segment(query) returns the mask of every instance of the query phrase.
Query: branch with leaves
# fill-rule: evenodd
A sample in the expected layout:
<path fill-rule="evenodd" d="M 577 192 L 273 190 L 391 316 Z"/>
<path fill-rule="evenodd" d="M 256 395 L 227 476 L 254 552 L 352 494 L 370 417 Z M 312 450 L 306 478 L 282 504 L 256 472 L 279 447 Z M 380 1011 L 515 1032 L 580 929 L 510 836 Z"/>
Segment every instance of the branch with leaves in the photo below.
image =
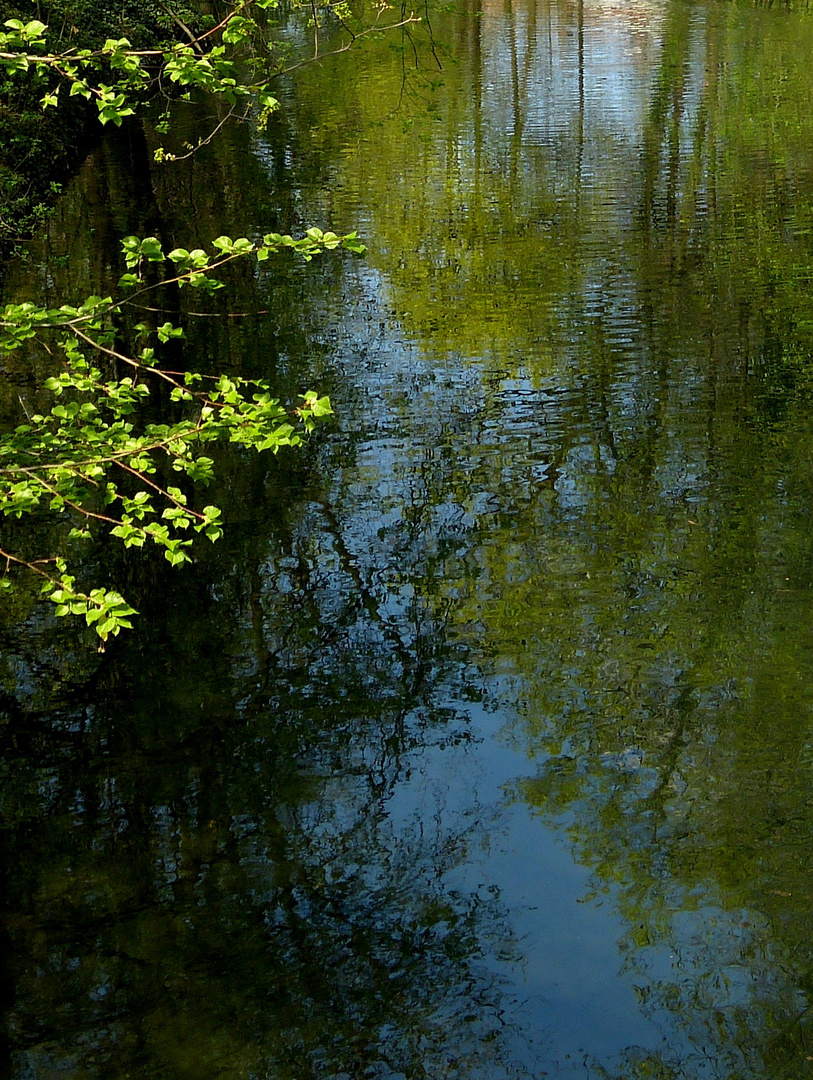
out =
<path fill-rule="evenodd" d="M 119 284 L 127 293 L 119 298 L 93 296 L 77 307 L 45 308 L 32 303 L 9 304 L 0 313 L 0 355 L 39 343 L 51 357 L 61 356 L 60 367 L 43 385 L 57 399 L 48 412 L 36 413 L 0 438 L 0 512 L 7 521 L 46 511 L 71 524 L 70 541 L 85 542 L 104 531 L 129 548 L 156 545 L 174 567 L 188 563 L 195 533 L 215 541 L 222 535 L 221 510 L 212 504 L 195 509 L 188 500 L 195 485 L 205 485 L 213 478 L 213 460 L 204 452 L 210 443 L 227 442 L 260 452 L 298 445 L 331 410 L 329 399 L 308 391 L 295 408 L 284 407 L 263 381 L 171 370 L 161 364 L 162 347 L 183 337 L 183 328 L 168 321 L 153 330 L 141 322 L 132 327 L 142 346 L 130 352 L 118 347 L 115 321 L 122 322 L 138 297 L 169 284 L 211 293 L 224 286 L 215 273 L 231 261 L 251 257 L 260 263 L 287 249 L 306 260 L 336 248 L 362 255 L 364 248 L 354 233 L 343 236 L 313 228 L 300 239 L 271 233 L 258 242 L 221 236 L 213 242 L 212 251 L 177 249 L 165 253 L 157 238 L 126 237 L 122 244 L 127 269 Z M 95 630 L 102 644 L 128 626 L 135 611 L 118 592 L 104 589 L 79 590 L 63 556 L 29 559 L 11 550 L 4 538 L 0 551 L 5 570 L 0 589 L 13 588 L 12 568 L 25 569 L 42 580 L 42 593 L 56 604 L 56 615 L 81 615 Z M 168 393 L 173 419 L 149 420 L 146 406 L 159 385 Z M 146 284 L 144 272 L 148 266 L 171 268 L 158 283 Z M 117 378 L 111 371 L 123 365 L 128 374 Z M 175 484 L 163 479 L 170 472 L 179 476 Z"/>
<path fill-rule="evenodd" d="M 107 39 L 101 48 L 72 48 L 48 52 L 47 26 L 39 20 L 7 19 L 0 34 L 0 71 L 10 75 L 32 72 L 45 88 L 40 103 L 43 108 L 56 107 L 65 88 L 69 97 L 79 96 L 95 103 L 100 123 L 120 125 L 144 101 L 159 94 L 169 100 L 179 96 L 187 100 L 196 89 L 214 96 L 228 106 L 227 116 L 219 121 L 214 133 L 189 148 L 191 153 L 209 141 L 230 116 L 254 114 L 262 127 L 279 105 L 271 87 L 273 79 L 306 63 L 345 51 L 364 37 L 422 21 L 419 16 L 403 11 L 396 21 L 386 21 L 387 4 L 376 5 L 371 23 L 358 24 L 345 0 L 318 5 L 313 0 L 301 5 L 308 13 L 313 36 L 312 54 L 286 67 L 279 45 L 269 38 L 263 23 L 269 10 L 277 7 L 280 0 L 240 0 L 216 25 L 196 35 L 181 23 L 190 40 L 160 48 L 134 49 L 128 38 Z M 334 19 L 346 34 L 346 40 L 326 53 L 320 52 L 320 37 L 324 21 Z M 179 158 L 164 148 L 157 148 L 156 160 L 169 161 Z M 167 133 L 169 117 L 166 113 L 156 126 L 159 133 Z"/>

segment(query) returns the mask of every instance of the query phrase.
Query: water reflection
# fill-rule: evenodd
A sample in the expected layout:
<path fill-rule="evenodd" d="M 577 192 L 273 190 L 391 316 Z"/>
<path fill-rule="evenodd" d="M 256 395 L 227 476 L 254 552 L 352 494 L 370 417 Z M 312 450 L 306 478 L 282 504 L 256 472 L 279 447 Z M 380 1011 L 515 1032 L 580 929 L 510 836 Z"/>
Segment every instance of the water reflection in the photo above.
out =
<path fill-rule="evenodd" d="M 432 418 L 414 420 L 418 442 L 432 438 L 437 504 L 459 522 L 460 542 L 441 567 L 456 633 L 490 658 L 487 699 L 502 714 L 518 713 L 506 729 L 514 746 L 540 762 L 537 774 L 513 787 L 549 824 L 565 830 L 580 861 L 592 868 L 596 895 L 609 895 L 628 922 L 621 979 L 635 982 L 643 1009 L 664 1034 L 603 1062 L 618 1074 L 784 1076 L 805 1069 L 808 893 L 793 868 L 808 848 L 805 785 L 810 703 L 807 633 L 809 603 L 807 373 L 809 302 L 798 286 L 807 261 L 810 194 L 795 95 L 807 85 L 795 47 L 810 36 L 808 21 L 739 8 L 664 6 L 646 26 L 640 67 L 601 67 L 626 32 L 622 19 L 608 29 L 588 11 L 555 6 L 483 13 L 481 38 L 447 79 L 454 89 L 439 103 L 450 129 L 427 128 L 425 140 L 390 149 L 398 173 L 380 174 L 364 142 L 330 176 L 330 204 L 368 214 L 382 280 L 369 285 L 397 318 L 398 358 L 382 357 L 392 416 L 402 418 L 405 388 L 396 368 L 409 366 L 432 385 Z M 778 76 L 784 87 L 780 111 L 766 107 Z M 573 1023 L 571 1041 L 590 1047 L 582 1021 Z M 408 450 L 386 476 L 415 469 Z M 542 917 L 529 956 L 545 947 Z M 636 1041 L 629 1026 L 615 1047 Z"/>
<path fill-rule="evenodd" d="M 177 175 L 153 171 L 147 142 L 104 147 L 51 228 L 49 280 L 65 289 L 63 256 L 80 244 L 71 274 L 112 278 L 116 233 L 149 221 L 175 244 L 223 232 L 212 191 L 225 192 L 234 233 L 297 227 L 305 213 L 339 229 L 360 225 L 372 241 L 366 264 L 280 269 L 273 279 L 234 278 L 231 297 L 245 320 L 184 319 L 196 354 L 274 378 L 283 393 L 317 382 L 333 396 L 338 426 L 297 462 L 224 462 L 220 498 L 230 508 L 231 538 L 185 576 L 146 563 L 129 572 L 147 618 L 134 638 L 101 663 L 25 605 L 5 638 L 4 891 L 11 1076 L 457 1077 L 800 1077 L 808 1067 L 811 644 L 809 273 L 813 131 L 806 111 L 813 25 L 807 16 L 738 5 L 509 4 L 446 20 L 435 29 L 454 54 L 438 87 L 428 65 L 413 75 L 385 43 L 355 68 L 303 68 L 288 95 L 286 124 L 250 144 L 245 133 Z M 93 226 L 111 241 L 82 249 L 75 223 L 100 179 L 124 197 Z"/>
<path fill-rule="evenodd" d="M 330 510 L 312 503 L 315 520 L 299 513 L 289 542 L 265 535 L 261 552 L 234 551 L 241 568 L 218 582 L 220 603 L 175 594 L 162 607 L 168 640 L 179 640 L 190 612 L 206 626 L 206 650 L 157 640 L 100 677 L 92 703 L 8 723 L 4 762 L 4 863 L 8 977 L 15 996 L 7 1016 L 12 1052 L 8 1075 L 272 1076 L 416 1075 L 441 1068 L 451 1076 L 519 1075 L 504 1056 L 507 1023 L 502 981 L 482 965 L 483 949 L 513 951 L 512 932 L 493 888 L 453 889 L 445 877 L 486 834 L 493 809 L 453 802 L 427 779 L 416 785 L 414 802 L 402 794 L 412 774 L 423 775 L 422 759 L 470 738 L 448 703 L 456 680 L 452 656 L 438 656 L 444 629 L 422 614 L 420 599 L 378 618 L 374 602 L 358 594 L 358 573 L 347 566 Z M 389 809 L 396 790 L 401 792 L 397 813 Z M 269 499 L 263 509 L 286 510 Z"/>

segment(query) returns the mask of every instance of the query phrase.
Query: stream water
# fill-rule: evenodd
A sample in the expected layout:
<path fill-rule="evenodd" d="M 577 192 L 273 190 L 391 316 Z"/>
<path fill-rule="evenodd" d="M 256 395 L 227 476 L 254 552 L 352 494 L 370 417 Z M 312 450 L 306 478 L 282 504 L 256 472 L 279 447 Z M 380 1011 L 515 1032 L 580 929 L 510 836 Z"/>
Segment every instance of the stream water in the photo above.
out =
<path fill-rule="evenodd" d="M 115 582 L 142 613 L 137 626 L 100 657 L 81 629 L 58 624 L 31 593 L 7 602 L 0 631 L 0 851 L 2 1075 L 13 1080 L 493 1080 L 537 1077 L 685 1080 L 799 1080 L 813 1065 L 813 367 L 813 82 L 813 18 L 805 9 L 679 0 L 483 0 L 481 8 L 445 14 L 401 37 L 302 70 L 282 89 L 283 111 L 263 135 L 233 128 L 184 164 L 154 166 L 149 127 L 113 132 L 88 160 L 30 253 L 5 279 L 8 295 L 74 299 L 115 287 L 123 234 L 156 235 L 175 246 L 316 224 L 364 235 L 369 255 L 236 271 L 210 310 L 181 295 L 187 362 L 268 378 L 288 398 L 311 387 L 330 393 L 337 418 L 305 449 L 272 460 L 224 453 L 212 499 L 225 509 L 227 536 L 186 571 L 101 545 L 88 565 Z M 4 370 L 3 414 L 38 399 L 45 358 Z"/>

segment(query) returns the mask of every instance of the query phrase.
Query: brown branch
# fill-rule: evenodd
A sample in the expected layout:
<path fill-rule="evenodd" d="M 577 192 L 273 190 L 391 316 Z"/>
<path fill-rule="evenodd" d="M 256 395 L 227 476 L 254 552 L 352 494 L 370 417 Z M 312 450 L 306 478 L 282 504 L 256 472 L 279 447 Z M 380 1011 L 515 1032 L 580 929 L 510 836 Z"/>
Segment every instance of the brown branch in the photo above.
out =
<path fill-rule="evenodd" d="M 58 489 L 47 483 L 42 477 L 38 475 L 36 480 L 44 487 L 54 495 L 62 500 L 65 504 L 87 519 L 91 519 L 102 521 L 116 526 L 122 524 L 119 520 L 84 508 L 80 505 L 67 498 L 58 491 Z"/>
<path fill-rule="evenodd" d="M 39 564 L 47 564 L 56 562 L 56 557 L 51 557 L 33 561 L 29 561 L 13 555 L 0 547 L 0 558 L 6 559 L 6 573 L 8 572 L 9 566 L 12 562 L 22 566 L 45 578 L 49 581 L 55 584 L 61 584 L 61 581 L 39 568 Z"/>
<path fill-rule="evenodd" d="M 263 315 L 271 313 L 271 309 L 262 309 L 251 312 L 234 313 L 226 312 L 209 312 L 185 311 L 181 313 L 187 317 L 235 318 L 252 317 L 258 315 Z M 154 313 L 176 315 L 179 313 L 174 309 L 167 309 L 137 304 L 135 304 L 131 301 L 125 300 L 121 302 L 134 307 L 140 310 Z M 182 372 L 166 372 L 169 374 L 185 374 Z"/>
<path fill-rule="evenodd" d="M 133 367 L 140 372 L 156 374 L 172 386 L 188 394 L 204 404 L 214 408 L 225 408 L 227 403 L 213 400 L 204 393 L 195 390 L 177 381 L 173 374 L 181 375 L 186 373 L 171 373 L 163 369 L 142 364 L 134 359 L 102 345 L 75 327 L 71 327 L 72 332 L 90 344 L 99 351 L 114 358 L 122 361 Z M 167 442 L 173 442 L 170 438 Z"/>
<path fill-rule="evenodd" d="M 218 24 L 205 33 L 199 36 L 196 40 L 198 43 L 215 34 L 222 29 L 224 29 L 233 18 L 248 7 L 252 5 L 253 0 L 247 0 L 247 2 L 238 6 L 231 12 Z"/>
<path fill-rule="evenodd" d="M 148 370 L 153 372 L 176 387 L 180 386 L 176 380 L 165 374 L 163 370 L 158 368 L 151 368 L 140 363 L 131 357 L 129 357 L 96 341 L 79 329 L 73 324 L 70 328 L 72 333 L 88 343 L 95 349 L 103 353 L 121 361 L 134 368 L 140 371 Z"/>
<path fill-rule="evenodd" d="M 205 515 L 190 508 L 185 504 L 171 495 L 168 491 L 149 479 L 146 475 L 129 466 L 122 461 L 113 462 L 120 467 L 138 478 L 140 482 L 148 485 L 164 497 L 200 520 L 206 520 Z"/>

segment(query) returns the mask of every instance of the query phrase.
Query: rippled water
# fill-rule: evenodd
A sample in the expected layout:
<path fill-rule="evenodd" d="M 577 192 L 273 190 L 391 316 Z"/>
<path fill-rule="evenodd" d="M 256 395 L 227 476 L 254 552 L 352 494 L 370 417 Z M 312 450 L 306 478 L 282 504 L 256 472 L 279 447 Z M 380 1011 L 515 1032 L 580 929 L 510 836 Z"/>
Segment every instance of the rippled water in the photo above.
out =
<path fill-rule="evenodd" d="M 813 134 L 809 106 L 813 24 L 806 12 L 735 4 L 550 2 L 438 15 L 433 56 L 425 24 L 400 51 L 387 39 L 352 58 L 303 69 L 285 90 L 285 115 L 262 137 L 239 131 L 174 173 L 149 166 L 150 132 L 115 135 L 89 161 L 10 290 L 100 291 L 117 278 L 117 237 L 151 231 L 175 244 L 316 222 L 365 234 L 368 258 L 235 277 L 227 319 L 184 316 L 192 356 L 274 378 L 284 394 L 315 385 L 330 392 L 338 419 L 307 453 L 273 462 L 224 459 L 217 494 L 231 521 L 226 540 L 184 573 L 98 555 L 144 615 L 136 632 L 101 659 L 31 602 L 9 611 L 2 635 L 4 1003 L 8 1038 L 2 1073 L 10 1077 L 469 1078 L 525 1077 L 798 1078 L 810 1069 L 813 630 L 810 235 L 813 218 Z M 8 404 L 37 394 L 26 371 L 9 371 Z"/>

